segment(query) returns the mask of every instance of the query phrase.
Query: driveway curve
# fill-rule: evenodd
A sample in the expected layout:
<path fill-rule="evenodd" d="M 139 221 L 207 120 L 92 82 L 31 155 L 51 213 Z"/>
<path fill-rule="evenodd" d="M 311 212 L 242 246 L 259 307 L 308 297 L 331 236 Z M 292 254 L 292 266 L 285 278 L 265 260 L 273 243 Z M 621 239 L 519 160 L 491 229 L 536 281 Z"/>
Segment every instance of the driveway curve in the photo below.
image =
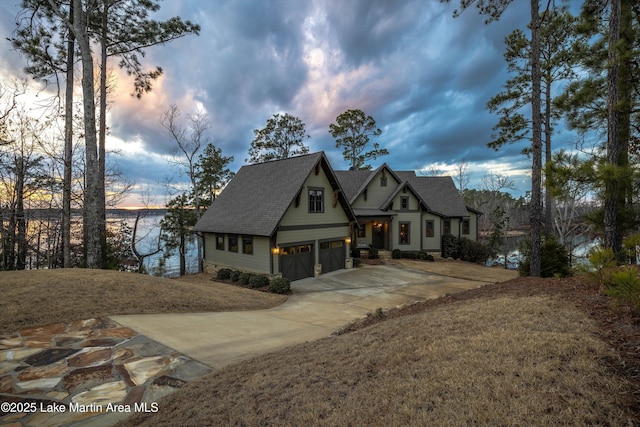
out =
<path fill-rule="evenodd" d="M 110 317 L 115 321 L 205 364 L 215 369 L 219 369 L 229 364 L 281 349 L 295 344 L 327 337 L 342 326 L 379 308 L 390 308 L 482 286 L 488 282 L 460 279 L 414 270 L 398 265 L 379 265 L 332 272 L 317 278 L 308 278 L 292 282 L 292 294 L 284 304 L 267 310 L 184 314 L 122 315 Z"/>

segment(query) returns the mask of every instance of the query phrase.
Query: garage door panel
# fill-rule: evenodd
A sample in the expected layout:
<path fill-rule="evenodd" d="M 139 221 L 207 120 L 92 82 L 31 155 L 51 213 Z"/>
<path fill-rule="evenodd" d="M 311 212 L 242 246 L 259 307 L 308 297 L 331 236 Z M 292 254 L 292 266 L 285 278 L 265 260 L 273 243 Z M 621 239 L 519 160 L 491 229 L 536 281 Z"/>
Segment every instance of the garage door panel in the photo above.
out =
<path fill-rule="evenodd" d="M 279 261 L 280 263 L 280 271 L 284 277 L 292 281 L 313 276 L 314 257 L 313 254 L 313 245 L 308 244 L 306 245 L 300 245 L 284 247 L 282 248 Z"/>
<path fill-rule="evenodd" d="M 345 268 L 346 249 L 344 240 L 335 240 L 337 241 L 324 242 L 320 244 L 320 262 L 322 265 L 322 272 L 325 273 Z"/>

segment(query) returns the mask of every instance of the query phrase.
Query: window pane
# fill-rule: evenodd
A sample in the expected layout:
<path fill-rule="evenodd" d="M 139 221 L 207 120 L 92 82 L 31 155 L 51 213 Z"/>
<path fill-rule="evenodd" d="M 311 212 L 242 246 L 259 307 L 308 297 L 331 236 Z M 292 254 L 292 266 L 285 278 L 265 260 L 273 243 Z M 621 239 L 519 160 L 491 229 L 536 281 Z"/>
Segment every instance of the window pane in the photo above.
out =
<path fill-rule="evenodd" d="M 248 254 L 253 254 L 253 241 L 252 237 L 243 237 L 243 253 Z"/>
<path fill-rule="evenodd" d="M 409 235 L 410 229 L 410 224 L 408 223 L 400 223 L 400 236 L 399 243 L 402 244 L 409 244 L 409 239 L 410 233 Z"/>
<path fill-rule="evenodd" d="M 434 221 L 432 220 L 427 220 L 426 223 L 426 237 L 434 237 Z"/>

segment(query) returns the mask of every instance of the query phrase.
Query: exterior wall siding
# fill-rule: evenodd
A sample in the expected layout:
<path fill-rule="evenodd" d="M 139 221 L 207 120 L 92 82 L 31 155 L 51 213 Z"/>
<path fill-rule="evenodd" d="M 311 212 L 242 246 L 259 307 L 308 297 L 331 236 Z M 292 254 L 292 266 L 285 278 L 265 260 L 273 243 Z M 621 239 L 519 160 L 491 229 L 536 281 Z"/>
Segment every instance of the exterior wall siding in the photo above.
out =
<path fill-rule="evenodd" d="M 391 224 L 391 243 L 392 241 L 391 249 L 397 249 L 411 251 L 421 249 L 421 232 L 422 228 L 421 223 L 421 215 L 419 211 L 409 212 L 396 211 L 397 214 L 394 218 Z M 409 238 L 409 244 L 400 244 L 400 229 L 402 223 L 410 223 L 409 230 L 410 235 Z"/>
<path fill-rule="evenodd" d="M 257 236 L 253 236 L 253 254 L 246 254 L 242 253 L 242 247 L 241 236 L 239 236 L 239 245 L 238 252 L 230 252 L 228 249 L 228 241 L 229 235 L 225 235 L 225 243 L 224 250 L 216 250 L 216 234 L 209 233 L 205 233 L 205 261 L 210 268 L 230 267 L 251 272 L 266 274 L 270 274 L 270 263 L 271 251 L 268 237 Z"/>
<path fill-rule="evenodd" d="M 384 171 L 387 178 L 387 187 L 381 187 L 381 181 L 382 171 L 380 171 L 369 183 L 366 189 L 367 196 L 365 201 L 364 192 L 358 196 L 352 206 L 354 208 L 369 208 L 378 209 L 387 199 L 400 183 L 387 171 Z"/>
<path fill-rule="evenodd" d="M 442 222 L 440 217 L 436 215 L 429 213 L 424 213 L 421 218 L 422 232 L 422 249 L 428 251 L 441 251 L 442 226 Z M 434 225 L 433 233 L 433 237 L 426 237 L 426 221 L 430 221 L 428 220 L 433 221 Z"/>
<path fill-rule="evenodd" d="M 336 201 L 334 207 L 334 193 L 331 185 L 323 170 L 317 175 L 313 171 L 303 185 L 298 206 L 294 200 L 280 222 L 281 227 L 325 224 L 348 223 L 348 218 L 343 209 L 340 203 Z M 324 192 L 323 201 L 325 210 L 321 213 L 309 212 L 309 193 L 308 191 L 310 187 L 319 188 L 323 188 Z"/>

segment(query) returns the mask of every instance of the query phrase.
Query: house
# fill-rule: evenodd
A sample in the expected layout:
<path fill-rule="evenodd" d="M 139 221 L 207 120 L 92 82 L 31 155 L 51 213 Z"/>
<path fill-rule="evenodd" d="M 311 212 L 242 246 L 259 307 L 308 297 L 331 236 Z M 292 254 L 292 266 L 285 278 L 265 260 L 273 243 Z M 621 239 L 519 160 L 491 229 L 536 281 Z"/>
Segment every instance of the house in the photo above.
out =
<path fill-rule="evenodd" d="M 441 251 L 441 236 L 447 233 L 476 240 L 479 212 L 466 207 L 450 177 L 421 177 L 410 171 L 393 171 L 386 163 L 375 170 L 333 171 L 324 153 L 321 152 L 287 159 L 243 166 L 194 227 L 204 238 L 204 262 L 207 269 L 226 267 L 271 275 L 281 275 L 293 280 L 350 267 L 351 244 L 364 248 Z"/>
<path fill-rule="evenodd" d="M 251 165 L 243 166 L 197 223 L 194 230 L 204 235 L 204 262 L 207 269 L 226 267 L 270 275 L 280 274 L 284 277 L 294 280 L 344 268 L 350 253 L 350 237 L 356 222 L 355 216 L 324 153 L 322 152 L 297 157 Z"/>
<path fill-rule="evenodd" d="M 479 212 L 465 206 L 451 177 L 434 177 L 418 176 L 412 171 L 393 171 L 388 165 L 384 164 L 374 171 L 353 170 L 336 172 L 360 226 L 353 240 L 355 247 L 364 248 L 370 247 L 387 250 L 397 249 L 415 251 L 441 251 L 441 237 L 445 234 L 477 240 Z"/>

